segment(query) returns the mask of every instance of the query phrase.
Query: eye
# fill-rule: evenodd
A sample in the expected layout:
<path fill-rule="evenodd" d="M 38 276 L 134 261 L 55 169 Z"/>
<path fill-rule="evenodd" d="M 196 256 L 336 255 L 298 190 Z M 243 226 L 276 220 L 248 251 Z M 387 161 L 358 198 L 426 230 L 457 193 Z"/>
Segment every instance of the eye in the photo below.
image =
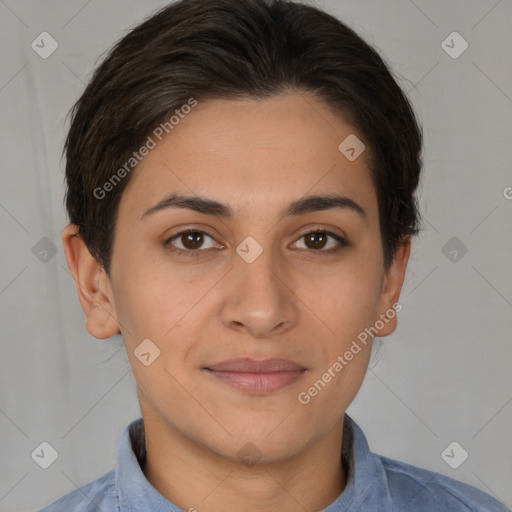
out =
<path fill-rule="evenodd" d="M 214 247 L 214 245 L 204 248 L 205 237 L 213 241 L 213 237 L 202 231 L 194 229 L 190 229 L 179 232 L 168 239 L 163 243 L 164 247 L 179 255 L 190 256 L 199 256 L 199 253 L 203 250 L 209 249 Z M 330 254 L 340 251 L 342 247 L 349 246 L 345 239 L 335 233 L 329 231 L 317 229 L 301 235 L 300 240 L 304 238 L 306 241 L 306 249 L 316 252 L 326 253 Z M 330 248 L 328 243 L 329 239 L 331 239 Z M 177 247 L 177 243 L 182 245 Z M 295 246 L 299 242 L 295 242 Z M 327 245 L 328 249 L 324 249 Z"/>
<path fill-rule="evenodd" d="M 188 256 L 198 256 L 201 251 L 199 248 L 203 246 L 205 237 L 209 238 L 210 240 L 214 240 L 211 236 L 204 232 L 199 230 L 194 230 L 190 229 L 190 230 L 181 231 L 165 241 L 163 245 L 170 250 L 178 254 Z M 181 247 L 174 245 L 177 240 Z M 207 249 L 212 247 L 206 247 Z"/>
<path fill-rule="evenodd" d="M 344 238 L 332 232 L 318 229 L 316 230 L 310 231 L 302 235 L 298 240 L 305 239 L 306 249 L 310 249 L 316 252 L 329 253 L 334 253 L 340 251 L 342 247 L 345 247 L 349 245 Z M 329 237 L 331 239 L 331 246 L 327 244 Z M 326 246 L 330 247 L 326 250 L 325 250 Z M 297 241 L 294 245 L 298 243 Z"/>

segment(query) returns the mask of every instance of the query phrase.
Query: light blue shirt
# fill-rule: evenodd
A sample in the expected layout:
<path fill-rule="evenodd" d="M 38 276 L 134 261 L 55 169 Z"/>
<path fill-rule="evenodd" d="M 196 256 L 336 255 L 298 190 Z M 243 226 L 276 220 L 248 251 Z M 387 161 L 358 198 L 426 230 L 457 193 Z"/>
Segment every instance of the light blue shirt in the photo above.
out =
<path fill-rule="evenodd" d="M 347 485 L 337 499 L 321 512 L 428 512 L 512 512 L 490 495 L 474 487 L 437 473 L 372 453 L 363 431 L 345 412 L 343 438 L 343 457 L 347 470 Z M 68 494 L 39 512 L 183 512 L 183 510 L 166 499 L 149 483 L 141 469 L 138 458 L 142 460 L 145 456 L 143 421 L 139 418 L 124 429 L 119 442 L 117 467 L 100 478 Z M 198 505 L 197 510 L 205 510 Z"/>

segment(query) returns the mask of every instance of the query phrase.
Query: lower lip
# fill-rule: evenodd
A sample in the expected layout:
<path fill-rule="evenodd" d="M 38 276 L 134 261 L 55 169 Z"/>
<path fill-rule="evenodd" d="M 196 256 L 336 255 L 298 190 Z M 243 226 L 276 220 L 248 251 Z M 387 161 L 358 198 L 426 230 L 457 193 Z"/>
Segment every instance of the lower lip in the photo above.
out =
<path fill-rule="evenodd" d="M 269 373 L 247 373 L 223 371 L 216 371 L 207 369 L 209 373 L 226 384 L 243 391 L 253 393 L 264 393 L 277 391 L 297 381 L 305 372 L 305 370 L 275 372 Z"/>

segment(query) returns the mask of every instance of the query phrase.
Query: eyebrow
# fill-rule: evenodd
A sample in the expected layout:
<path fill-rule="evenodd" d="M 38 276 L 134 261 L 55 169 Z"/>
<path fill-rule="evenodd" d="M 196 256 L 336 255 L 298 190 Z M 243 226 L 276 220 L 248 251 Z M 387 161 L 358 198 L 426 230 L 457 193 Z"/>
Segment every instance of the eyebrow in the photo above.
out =
<path fill-rule="evenodd" d="M 235 216 L 235 212 L 230 206 L 208 198 L 196 196 L 187 196 L 175 193 L 171 193 L 146 211 L 140 218 L 141 220 L 157 212 L 173 207 L 187 209 L 203 214 L 217 216 L 228 219 L 233 219 Z M 360 205 L 350 198 L 333 194 L 325 195 L 312 195 L 301 198 L 291 203 L 287 208 L 285 212 L 285 216 L 296 216 L 312 212 L 337 208 L 347 209 L 357 213 L 367 221 L 367 215 L 364 209 Z"/>

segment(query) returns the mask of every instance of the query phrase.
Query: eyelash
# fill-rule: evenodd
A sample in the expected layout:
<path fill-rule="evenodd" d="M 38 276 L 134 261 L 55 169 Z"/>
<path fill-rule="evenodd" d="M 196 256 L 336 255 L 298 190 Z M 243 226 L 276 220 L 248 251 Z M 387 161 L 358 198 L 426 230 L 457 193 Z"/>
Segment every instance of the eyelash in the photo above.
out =
<path fill-rule="evenodd" d="M 211 238 L 214 239 L 212 236 L 205 232 L 197 229 L 190 229 L 179 232 L 163 242 L 165 248 L 180 256 L 183 255 L 187 257 L 197 257 L 200 253 L 205 251 L 204 249 L 188 250 L 183 250 L 175 247 L 170 243 L 184 235 L 190 233 L 199 233 Z M 328 250 L 320 250 L 309 249 L 309 251 L 318 253 L 329 254 L 337 253 L 344 247 L 349 245 L 344 238 L 330 231 L 317 229 L 305 233 L 300 236 L 298 240 L 312 234 L 325 234 L 335 239 L 342 247 L 332 248 Z"/>

